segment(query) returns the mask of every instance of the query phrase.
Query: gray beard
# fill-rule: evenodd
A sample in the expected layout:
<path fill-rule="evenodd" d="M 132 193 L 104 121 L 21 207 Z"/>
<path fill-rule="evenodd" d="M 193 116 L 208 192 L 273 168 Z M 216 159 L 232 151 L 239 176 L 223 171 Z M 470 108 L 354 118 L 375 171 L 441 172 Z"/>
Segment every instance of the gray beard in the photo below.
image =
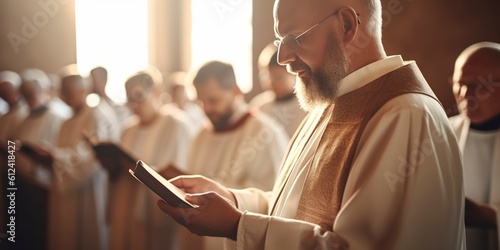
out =
<path fill-rule="evenodd" d="M 311 76 L 307 78 L 301 78 L 297 76 L 296 83 L 294 88 L 300 105 L 303 110 L 309 111 L 316 107 L 327 106 L 333 103 L 336 98 L 338 93 L 339 83 L 347 74 L 348 69 L 350 65 L 350 61 L 345 50 L 341 46 L 334 47 L 339 42 L 330 37 L 328 43 L 332 45 L 326 50 L 327 58 L 324 66 L 315 73 L 311 73 Z"/>

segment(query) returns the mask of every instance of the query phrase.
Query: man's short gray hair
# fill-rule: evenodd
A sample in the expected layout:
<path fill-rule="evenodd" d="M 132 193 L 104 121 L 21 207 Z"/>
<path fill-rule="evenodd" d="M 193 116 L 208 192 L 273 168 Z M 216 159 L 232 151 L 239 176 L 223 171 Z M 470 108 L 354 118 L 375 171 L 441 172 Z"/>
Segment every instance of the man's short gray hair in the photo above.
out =
<path fill-rule="evenodd" d="M 370 19 L 366 20 L 367 24 L 367 31 L 371 33 L 371 35 L 379 39 L 383 38 L 382 37 L 382 12 L 381 1 L 379 0 L 363 0 L 363 2 L 366 7 L 368 11 L 367 15 Z"/>

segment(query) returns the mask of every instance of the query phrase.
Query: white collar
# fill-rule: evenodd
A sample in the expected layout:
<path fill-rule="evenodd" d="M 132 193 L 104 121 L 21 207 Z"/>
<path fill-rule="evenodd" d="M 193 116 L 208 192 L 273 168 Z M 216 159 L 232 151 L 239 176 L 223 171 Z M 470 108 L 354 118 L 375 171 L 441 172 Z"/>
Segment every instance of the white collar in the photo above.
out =
<path fill-rule="evenodd" d="M 360 88 L 380 77 L 406 64 L 405 63 L 400 55 L 393 55 L 395 56 L 390 56 L 367 65 L 355 71 L 348 75 L 339 82 L 339 86 L 337 98 L 338 97 Z"/>

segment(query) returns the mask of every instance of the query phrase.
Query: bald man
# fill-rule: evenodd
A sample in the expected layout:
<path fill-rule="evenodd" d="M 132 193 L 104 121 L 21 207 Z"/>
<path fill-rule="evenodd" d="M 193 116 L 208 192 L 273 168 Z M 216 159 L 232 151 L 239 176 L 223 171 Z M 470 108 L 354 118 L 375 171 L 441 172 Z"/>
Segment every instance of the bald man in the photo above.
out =
<path fill-rule="evenodd" d="M 51 151 L 44 152 L 50 159 L 54 185 L 49 198 L 49 228 L 48 249 L 108 249 L 108 240 L 107 223 L 105 218 L 107 194 L 107 174 L 95 158 L 89 146 L 83 139 L 83 131 L 94 135 L 101 141 L 118 142 L 121 127 L 116 120 L 109 114 L 113 111 L 105 109 L 105 106 L 89 107 L 86 103 L 86 97 L 89 92 L 89 88 L 80 75 L 73 73 L 62 77 L 61 83 L 61 98 L 73 109 L 73 116 L 62 124 L 56 145 Z M 43 152 L 43 149 L 38 149 L 38 152 Z"/>
<path fill-rule="evenodd" d="M 195 208 L 178 209 L 159 201 L 160 208 L 196 234 L 228 237 L 235 242 L 236 249 L 419 249 L 465 249 L 463 177 L 458 143 L 444 111 L 414 62 L 404 62 L 400 56 L 386 56 L 381 39 L 381 2 L 374 0 L 331 1 L 276 0 L 274 9 L 275 31 L 278 49 L 278 61 L 296 76 L 296 90 L 301 106 L 311 110 L 293 139 L 272 192 L 265 192 L 255 189 L 238 190 L 225 188 L 220 184 L 203 177 L 181 177 L 171 182 L 191 194 L 186 196 L 188 200 L 201 206 Z"/>
<path fill-rule="evenodd" d="M 457 96 L 463 101 L 464 112 L 450 119 L 459 140 L 460 146 L 463 152 L 464 184 L 466 200 L 465 205 L 465 221 L 467 228 L 467 249 L 499 249 L 499 233 L 498 226 L 500 222 L 500 94 L 500 43 L 482 42 L 470 46 L 462 52 L 456 61 L 453 79 Z"/>
<path fill-rule="evenodd" d="M 9 108 L 8 112 L 0 116 L 0 139 L 6 139 L 13 138 L 16 127 L 22 122 L 24 118 L 28 115 L 29 111 L 27 106 L 22 100 L 19 90 L 21 84 L 21 80 L 20 76 L 16 73 L 12 71 L 2 71 L 0 74 L 0 98 L 4 100 L 8 104 Z"/>
<path fill-rule="evenodd" d="M 0 115 L 0 142 L 4 148 L 8 144 L 7 140 L 14 139 L 16 129 L 23 120 L 25 119 L 29 112 L 27 105 L 22 100 L 19 90 L 21 83 L 21 78 L 16 72 L 10 71 L 0 71 L 0 98 L 8 105 L 8 112 Z M 3 206 L 0 209 L 0 230 L 7 232 L 5 220 L 7 213 L 7 201 L 3 202 L 4 198 L 0 203 Z M 5 197 L 5 190 L 6 190 L 5 186 L 7 178 L 7 165 L 3 163 L 0 167 L 1 172 L 0 185 L 3 191 L 0 191 L 0 196 Z M 0 159 L 5 162 L 7 161 L 7 156 L 2 153 Z"/>
<path fill-rule="evenodd" d="M 16 212 L 19 219 L 16 228 L 19 235 L 25 235 L 25 238 L 19 240 L 19 247 L 26 249 L 46 248 L 47 239 L 48 203 L 48 195 L 52 184 L 51 171 L 37 162 L 28 158 L 28 155 L 18 153 L 16 156 L 16 171 L 18 184 L 23 191 L 18 197 L 19 208 Z M 33 68 L 25 70 L 21 73 L 22 83 L 20 91 L 30 109 L 30 113 L 16 129 L 15 135 L 15 139 L 21 140 L 23 144 L 29 143 L 42 145 L 51 149 L 56 143 L 61 125 L 65 119 L 55 110 L 49 107 L 49 96 L 50 80 L 46 74 L 40 69 Z M 31 236 L 31 232 L 38 232 Z"/>

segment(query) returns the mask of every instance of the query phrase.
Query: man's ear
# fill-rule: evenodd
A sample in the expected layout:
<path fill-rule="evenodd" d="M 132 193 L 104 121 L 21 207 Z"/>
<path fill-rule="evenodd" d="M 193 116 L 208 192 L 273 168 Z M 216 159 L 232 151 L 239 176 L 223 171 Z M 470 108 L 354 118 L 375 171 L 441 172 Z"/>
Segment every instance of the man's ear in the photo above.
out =
<path fill-rule="evenodd" d="M 343 27 L 343 33 L 342 35 L 344 44 L 348 45 L 349 44 L 353 41 L 356 36 L 359 26 L 359 19 L 358 15 L 355 10 L 351 7 L 347 6 L 345 6 L 340 9 L 338 14 L 342 23 Z"/>

